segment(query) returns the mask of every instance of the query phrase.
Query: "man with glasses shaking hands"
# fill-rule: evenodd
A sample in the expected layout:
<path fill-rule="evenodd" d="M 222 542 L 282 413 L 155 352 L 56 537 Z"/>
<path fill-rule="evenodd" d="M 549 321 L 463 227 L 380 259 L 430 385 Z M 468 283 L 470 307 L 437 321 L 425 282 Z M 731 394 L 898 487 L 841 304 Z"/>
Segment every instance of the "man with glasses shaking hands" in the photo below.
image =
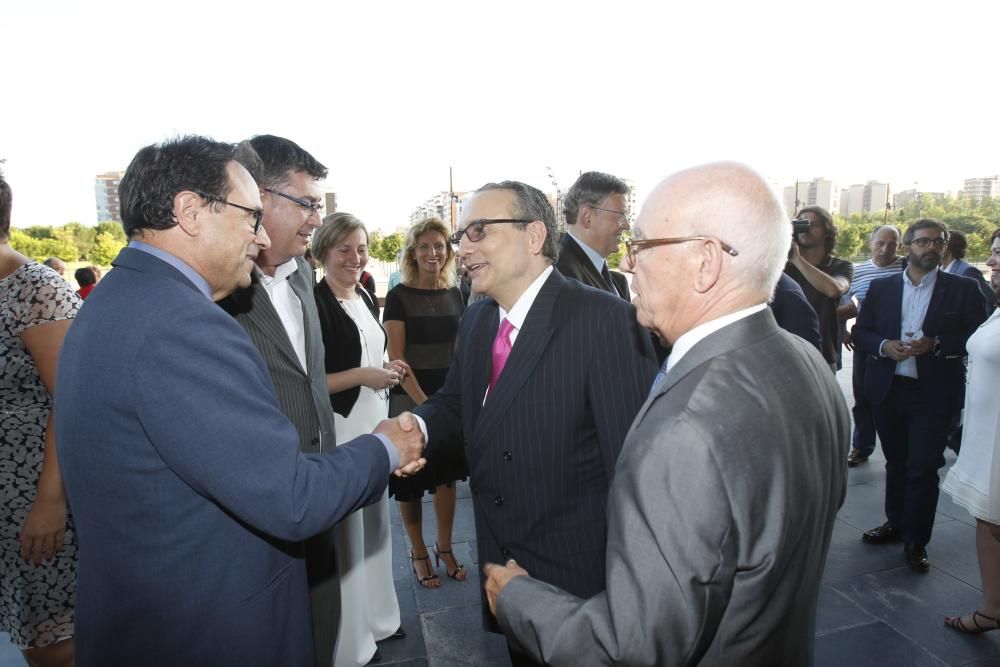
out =
<path fill-rule="evenodd" d="M 604 588 L 605 504 L 614 467 L 626 432 L 657 370 L 647 334 L 637 323 L 634 307 L 623 299 L 564 278 L 553 266 L 557 259 L 555 213 L 542 192 L 519 181 L 506 181 L 482 186 L 463 208 L 459 230 L 452 238 L 471 278 L 473 291 L 489 296 L 469 307 L 462 319 L 456 354 L 443 387 L 413 412 L 425 421 L 429 457 L 449 455 L 440 448 L 464 431 L 480 562 L 518 560 L 540 579 L 584 597 Z M 511 651 L 513 665 L 535 663 L 520 652 Z M 496 630 L 494 618 L 485 613 L 486 628 Z"/>
<path fill-rule="evenodd" d="M 486 565 L 488 598 L 511 645 L 550 665 L 806 665 L 812 662 L 817 595 L 835 518 L 846 491 L 845 453 L 850 421 L 841 391 L 818 351 L 808 342 L 779 328 L 767 304 L 785 261 L 791 228 L 779 199 L 760 175 L 740 163 L 714 163 L 683 171 L 660 183 L 643 206 L 629 247 L 639 321 L 674 347 L 632 425 L 616 465 L 607 506 L 606 580 L 600 592 L 582 595 L 538 580 L 529 564 Z"/>

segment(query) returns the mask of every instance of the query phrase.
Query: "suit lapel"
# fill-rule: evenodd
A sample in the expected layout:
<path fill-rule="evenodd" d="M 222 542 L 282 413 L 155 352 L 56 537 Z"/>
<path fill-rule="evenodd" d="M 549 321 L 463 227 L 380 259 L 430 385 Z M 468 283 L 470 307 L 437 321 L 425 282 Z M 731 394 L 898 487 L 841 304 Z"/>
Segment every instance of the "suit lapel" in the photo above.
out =
<path fill-rule="evenodd" d="M 613 293 L 618 293 L 613 285 L 608 285 L 606 281 L 599 271 L 595 268 L 593 263 L 575 239 L 570 238 L 568 231 L 563 240 L 564 251 L 568 248 L 570 253 L 581 268 L 581 271 L 587 276 L 588 280 L 585 284 Z"/>
<path fill-rule="evenodd" d="M 300 272 L 301 266 L 296 259 L 298 269 L 288 279 L 291 289 L 300 301 L 303 314 L 304 345 L 307 364 L 310 368 L 304 369 L 308 376 L 313 367 L 324 368 L 322 354 L 318 357 L 314 355 L 322 352 L 322 341 L 313 341 L 313 332 L 308 324 L 316 320 L 310 316 L 310 307 L 314 307 L 315 302 L 313 294 L 313 287 L 305 276 L 305 272 Z M 319 348 L 314 347 L 318 342 Z M 291 341 L 288 346 L 291 347 Z"/>
<path fill-rule="evenodd" d="M 283 324 L 262 284 L 256 281 L 252 287 L 254 291 L 253 307 L 247 312 L 241 316 L 258 329 L 267 340 L 271 341 L 279 352 L 286 357 L 288 362 L 293 364 L 305 374 L 305 369 L 301 369 L 301 364 L 296 354 Z"/>
<path fill-rule="evenodd" d="M 499 379 L 488 397 L 475 424 L 475 434 L 477 438 L 488 431 L 503 416 L 530 376 L 558 325 L 552 315 L 557 296 L 565 279 L 557 271 L 553 271 L 540 290 L 528 313 Z M 492 330 L 490 334 L 484 337 L 488 340 L 486 355 L 485 375 L 487 384 L 491 369 L 491 350 L 496 331 Z"/>
<path fill-rule="evenodd" d="M 472 433 L 478 421 L 491 371 L 491 356 L 492 344 L 499 326 L 499 316 L 497 304 L 491 300 L 484 307 L 466 334 L 470 339 L 463 346 L 469 357 L 467 364 L 469 378 L 463 380 L 463 392 L 469 392 L 464 409 L 466 413 L 465 426 L 468 433 Z"/>
<path fill-rule="evenodd" d="M 948 278 L 942 279 L 944 271 L 939 271 L 935 281 L 935 283 L 923 322 L 921 328 L 925 333 L 928 329 L 932 331 L 937 331 L 941 328 L 933 326 L 936 320 L 938 312 L 945 297 L 944 293 L 948 288 Z"/>
<path fill-rule="evenodd" d="M 663 380 L 652 390 L 633 421 L 629 434 L 641 422 L 654 399 L 666 393 L 691 372 L 703 364 L 718 356 L 753 343 L 767 336 L 776 334 L 779 330 L 769 308 L 762 310 L 717 331 L 702 339 L 689 350 L 678 363 L 669 370 Z"/>

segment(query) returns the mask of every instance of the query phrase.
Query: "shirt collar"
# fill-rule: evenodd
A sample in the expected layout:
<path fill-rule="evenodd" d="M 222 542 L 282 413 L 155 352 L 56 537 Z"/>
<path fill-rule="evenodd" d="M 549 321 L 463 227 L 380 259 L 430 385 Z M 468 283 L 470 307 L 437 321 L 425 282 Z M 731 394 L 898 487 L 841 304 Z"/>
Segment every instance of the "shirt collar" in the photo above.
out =
<path fill-rule="evenodd" d="M 212 292 L 207 280 L 196 271 L 192 267 L 176 256 L 164 250 L 137 240 L 130 240 L 128 247 L 151 255 L 165 262 L 183 274 L 204 296 L 210 300 L 212 299 Z"/>
<path fill-rule="evenodd" d="M 499 313 L 501 322 L 505 317 L 517 330 L 520 330 L 533 303 L 545 282 L 551 274 L 554 268 L 550 264 L 533 282 L 522 294 L 514 304 L 509 312 L 505 311 L 503 307 L 499 307 Z"/>
<path fill-rule="evenodd" d="M 936 266 L 932 271 L 928 272 L 923 278 L 919 284 L 913 284 L 909 276 L 908 269 L 903 271 L 904 281 L 904 286 L 912 288 L 933 287 L 939 270 Z"/>
<path fill-rule="evenodd" d="M 297 271 L 297 263 L 294 257 L 276 267 L 274 276 L 269 276 L 258 269 L 258 272 L 261 283 L 266 287 L 279 284 Z"/>
<path fill-rule="evenodd" d="M 766 308 L 768 304 L 758 304 L 753 306 L 728 314 L 701 324 L 681 335 L 674 344 L 666 363 L 667 372 L 673 367 L 699 342 L 711 334 L 739 320 L 749 316 Z"/>
<path fill-rule="evenodd" d="M 602 273 L 605 263 L 605 258 L 573 234 L 572 227 L 567 233 L 582 249 L 587 256 L 594 265 L 598 273 Z"/>

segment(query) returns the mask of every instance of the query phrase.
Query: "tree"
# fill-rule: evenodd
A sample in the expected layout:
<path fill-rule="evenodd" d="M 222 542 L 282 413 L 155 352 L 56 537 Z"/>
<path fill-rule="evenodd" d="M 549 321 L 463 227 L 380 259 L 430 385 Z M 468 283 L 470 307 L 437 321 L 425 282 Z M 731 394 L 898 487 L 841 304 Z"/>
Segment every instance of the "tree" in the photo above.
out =
<path fill-rule="evenodd" d="M 393 263 L 396 261 L 396 256 L 399 251 L 404 245 L 404 235 L 400 232 L 396 232 L 382 238 L 379 247 L 380 254 L 377 258 L 383 261 Z"/>
<path fill-rule="evenodd" d="M 126 244 L 124 239 L 115 238 L 115 236 L 108 232 L 99 232 L 97 236 L 90 254 L 90 260 L 96 264 L 102 266 L 108 266 Z"/>
<path fill-rule="evenodd" d="M 96 235 L 98 236 L 103 233 L 108 233 L 115 239 L 119 241 L 123 244 L 127 244 L 127 238 L 121 223 L 114 221 L 104 221 L 98 223 L 96 227 Z"/>
<path fill-rule="evenodd" d="M 90 252 L 96 238 L 97 232 L 96 227 L 86 226 L 78 222 L 70 222 L 53 231 L 55 235 L 63 234 L 72 239 L 79 253 L 78 259 L 89 260 Z"/>
<path fill-rule="evenodd" d="M 37 238 L 28 234 L 26 230 L 12 229 L 10 236 L 10 244 L 13 249 L 36 261 L 41 262 L 50 257 L 57 257 L 65 261 L 77 261 L 78 251 L 73 243 L 64 239 L 45 236 L 41 238 Z"/>

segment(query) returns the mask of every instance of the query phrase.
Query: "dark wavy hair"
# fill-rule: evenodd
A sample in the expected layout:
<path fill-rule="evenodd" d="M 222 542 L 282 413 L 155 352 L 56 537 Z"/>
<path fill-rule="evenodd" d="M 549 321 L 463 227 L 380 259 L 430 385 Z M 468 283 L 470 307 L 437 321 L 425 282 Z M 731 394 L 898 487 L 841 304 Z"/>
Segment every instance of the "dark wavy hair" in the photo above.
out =
<path fill-rule="evenodd" d="M 301 171 L 307 173 L 315 180 L 325 179 L 328 173 L 327 168 L 297 144 L 291 140 L 273 135 L 258 135 L 240 143 L 237 149 L 236 159 L 247 168 L 259 186 L 269 188 L 275 188 L 287 183 L 288 174 Z"/>
<path fill-rule="evenodd" d="M 629 187 L 625 182 L 613 175 L 596 171 L 590 171 L 582 174 L 570 188 L 564 199 L 564 215 L 567 226 L 576 224 L 580 207 L 588 205 L 597 206 L 606 196 L 617 194 L 628 195 Z"/>
<path fill-rule="evenodd" d="M 518 181 L 504 181 L 497 183 L 488 183 L 479 188 L 476 193 L 494 190 L 508 190 L 515 195 L 513 207 L 509 214 L 514 219 L 520 219 L 543 222 L 547 233 L 542 250 L 543 255 L 554 264 L 558 259 L 558 247 L 556 243 L 556 222 L 554 210 L 545 195 L 538 189 Z M 519 223 L 514 226 L 524 229 L 530 223 Z"/>
<path fill-rule="evenodd" d="M 824 246 L 826 254 L 831 254 L 836 244 L 838 232 L 831 215 L 825 208 L 818 206 L 808 206 L 801 209 L 796 217 L 801 218 L 804 213 L 813 213 L 822 224 L 824 228 Z"/>
<path fill-rule="evenodd" d="M 190 135 L 143 147 L 133 158 L 120 182 L 119 189 L 121 221 L 126 235 L 132 237 L 140 234 L 143 229 L 164 230 L 177 225 L 173 212 L 174 197 L 180 192 L 191 191 L 210 199 L 227 199 L 231 186 L 226 168 L 234 158 L 236 145 L 218 142 L 206 137 Z M 219 208 L 225 205 L 213 201 L 212 205 Z"/>

